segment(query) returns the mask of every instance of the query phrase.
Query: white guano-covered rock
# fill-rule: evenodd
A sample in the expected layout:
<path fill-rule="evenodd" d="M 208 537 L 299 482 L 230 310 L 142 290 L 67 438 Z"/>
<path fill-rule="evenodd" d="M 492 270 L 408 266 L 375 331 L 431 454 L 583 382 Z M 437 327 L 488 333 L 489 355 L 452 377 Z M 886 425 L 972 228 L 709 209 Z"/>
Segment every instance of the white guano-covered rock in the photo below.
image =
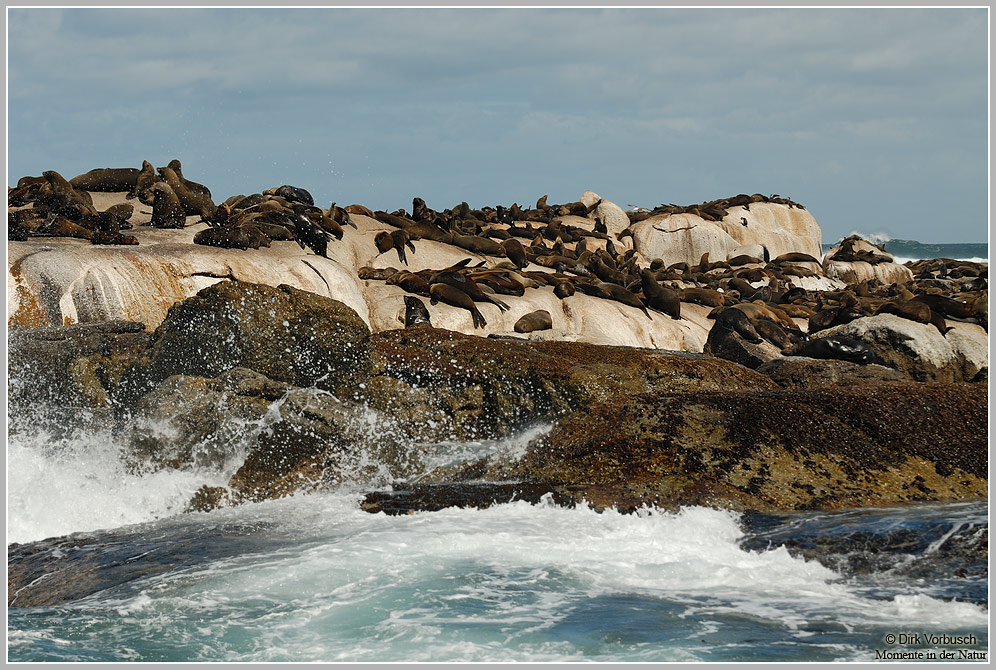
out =
<path fill-rule="evenodd" d="M 874 316 L 864 317 L 819 332 L 818 338 L 842 335 L 854 338 L 869 344 L 884 364 L 899 370 L 921 381 L 957 382 L 970 380 L 978 371 L 981 360 L 978 344 L 979 333 L 967 328 L 961 333 L 948 338 L 943 335 L 931 324 L 924 324 L 889 314 L 881 314 Z M 965 369 L 964 363 L 967 359 L 973 361 L 976 368 L 975 373 Z"/>
<path fill-rule="evenodd" d="M 767 250 L 770 258 L 791 252 L 802 252 L 817 258 L 821 257 L 821 229 L 806 209 L 773 203 L 752 203 L 749 211 L 739 207 L 732 207 L 721 221 L 708 221 L 694 214 L 659 214 L 632 225 L 635 248 L 649 258 L 661 258 L 668 265 L 683 262 L 693 265 L 699 262 L 703 254 L 708 253 L 711 261 L 727 259 L 734 251 L 744 247 L 760 247 Z M 746 227 L 741 219 L 747 219 Z"/>

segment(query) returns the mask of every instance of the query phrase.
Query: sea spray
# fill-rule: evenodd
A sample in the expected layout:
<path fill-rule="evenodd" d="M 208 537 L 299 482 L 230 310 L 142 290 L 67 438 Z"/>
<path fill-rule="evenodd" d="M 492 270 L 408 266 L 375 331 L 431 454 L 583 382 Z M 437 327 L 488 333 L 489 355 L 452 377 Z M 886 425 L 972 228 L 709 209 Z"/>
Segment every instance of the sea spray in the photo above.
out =
<path fill-rule="evenodd" d="M 137 471 L 127 466 L 123 457 L 128 439 L 118 432 L 106 429 L 95 433 L 82 433 L 55 439 L 46 430 L 31 434 L 19 433 L 9 437 L 7 448 L 7 542 L 27 542 L 74 532 L 116 527 L 182 513 L 196 489 L 203 485 L 223 485 L 232 472 L 224 469 Z"/>

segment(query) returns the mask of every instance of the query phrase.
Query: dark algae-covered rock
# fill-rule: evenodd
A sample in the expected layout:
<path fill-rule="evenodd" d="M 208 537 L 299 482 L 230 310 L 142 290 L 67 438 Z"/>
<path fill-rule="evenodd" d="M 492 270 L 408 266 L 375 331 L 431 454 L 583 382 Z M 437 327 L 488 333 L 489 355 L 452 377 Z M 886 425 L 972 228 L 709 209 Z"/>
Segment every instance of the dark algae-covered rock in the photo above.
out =
<path fill-rule="evenodd" d="M 202 490 L 192 506 L 198 510 L 225 504 L 268 499 L 337 484 L 345 480 L 373 481 L 367 461 L 386 469 L 395 477 L 411 476 L 423 468 L 417 451 L 403 447 L 390 419 L 371 424 L 365 407 L 314 388 L 300 388 L 272 380 L 245 368 L 233 368 L 215 378 L 180 375 L 170 377 L 136 403 L 135 411 L 136 423 L 129 456 L 134 468 L 165 468 L 218 467 L 237 458 L 244 459 L 224 490 L 213 496 Z M 168 423 L 171 430 L 161 431 L 162 424 Z"/>
<path fill-rule="evenodd" d="M 331 391 L 351 393 L 368 378 L 370 367 L 370 330 L 356 312 L 341 302 L 286 285 L 275 287 L 244 282 L 223 281 L 202 290 L 194 296 L 171 307 L 166 318 L 154 333 L 148 357 L 136 366 L 132 382 L 143 392 L 171 375 L 184 374 L 213 377 L 233 367 L 250 368 L 274 380 L 302 387 L 315 386 Z"/>
<path fill-rule="evenodd" d="M 560 341 L 531 342 L 509 339 L 488 339 L 435 328 L 416 328 L 382 332 L 373 335 L 374 380 L 394 380 L 379 383 L 392 390 L 401 382 L 409 389 L 428 390 L 437 409 L 448 416 L 459 438 L 503 436 L 538 420 L 549 420 L 611 398 L 649 391 L 668 392 L 694 389 L 735 390 L 778 388 L 769 378 L 722 359 L 693 354 Z M 371 397 L 371 405 L 385 409 L 412 404 L 411 394 L 386 393 Z"/>
<path fill-rule="evenodd" d="M 882 383 L 867 386 L 804 390 L 661 393 L 641 393 L 598 405 L 563 419 L 549 435 L 532 443 L 524 457 L 512 462 L 488 459 L 438 473 L 442 480 L 520 481 L 549 484 L 551 491 L 570 492 L 596 506 L 637 507 L 645 504 L 669 507 L 692 504 L 772 511 L 782 509 L 827 509 L 923 501 L 974 499 L 987 496 L 986 388 L 973 384 Z"/>

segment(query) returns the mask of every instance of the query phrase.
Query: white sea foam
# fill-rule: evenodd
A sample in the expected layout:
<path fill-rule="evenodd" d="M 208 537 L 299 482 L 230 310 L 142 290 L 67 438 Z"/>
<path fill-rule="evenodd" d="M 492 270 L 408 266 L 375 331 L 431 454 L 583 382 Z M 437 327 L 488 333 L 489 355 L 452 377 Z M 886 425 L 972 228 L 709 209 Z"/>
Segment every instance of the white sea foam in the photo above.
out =
<path fill-rule="evenodd" d="M 987 615 L 982 607 L 910 594 L 888 600 L 868 599 L 819 563 L 792 557 L 785 549 L 746 552 L 738 546 L 742 534 L 735 513 L 691 507 L 674 514 L 647 511 L 633 515 L 515 502 L 483 510 L 455 509 L 401 516 L 369 514 L 358 509 L 355 496 L 325 494 L 274 501 L 200 516 L 250 521 L 266 518 L 299 543 L 265 555 L 242 555 L 150 580 L 139 592 L 116 600 L 94 601 L 92 606 L 115 614 L 105 625 L 121 628 L 122 636 L 138 625 L 151 638 L 180 634 L 185 650 L 210 649 L 200 660 L 257 661 L 348 660 L 360 661 L 635 660 L 702 660 L 703 650 L 725 646 L 750 648 L 752 635 L 807 642 L 817 630 L 860 631 L 906 630 L 906 626 L 985 627 Z M 616 631 L 646 627 L 655 644 L 621 646 L 605 641 Z M 837 658 L 853 658 L 858 647 L 826 639 L 822 652 Z"/>
<path fill-rule="evenodd" d="M 130 471 L 121 458 L 122 443 L 120 438 L 107 430 L 93 434 L 56 439 L 44 432 L 27 435 L 19 434 L 9 438 L 7 448 L 7 542 L 22 543 L 75 532 L 118 527 L 180 513 L 201 484 L 222 485 L 230 475 L 218 472 L 167 470 L 142 474 Z"/>

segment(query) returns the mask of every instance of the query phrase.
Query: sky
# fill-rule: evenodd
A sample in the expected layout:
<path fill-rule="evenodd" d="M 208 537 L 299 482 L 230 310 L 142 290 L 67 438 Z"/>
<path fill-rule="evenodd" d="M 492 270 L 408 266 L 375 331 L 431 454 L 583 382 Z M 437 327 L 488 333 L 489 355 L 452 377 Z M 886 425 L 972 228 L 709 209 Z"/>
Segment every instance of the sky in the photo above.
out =
<path fill-rule="evenodd" d="M 12 187 L 20 177 L 54 169 L 68 178 L 97 167 L 140 167 L 144 159 L 159 167 L 178 157 L 185 177 L 209 186 L 216 201 L 285 184 L 306 188 L 319 206 L 361 204 L 374 209 L 411 211 L 413 196 L 439 211 L 466 201 L 473 207 L 577 200 L 588 189 L 621 206 L 687 205 L 743 193 L 780 194 L 804 205 L 820 224 L 825 244 L 855 232 L 933 243 L 988 240 L 988 8 L 682 9 L 662 8 L 491 9 L 249 9 L 7 9 L 7 181 Z"/>

